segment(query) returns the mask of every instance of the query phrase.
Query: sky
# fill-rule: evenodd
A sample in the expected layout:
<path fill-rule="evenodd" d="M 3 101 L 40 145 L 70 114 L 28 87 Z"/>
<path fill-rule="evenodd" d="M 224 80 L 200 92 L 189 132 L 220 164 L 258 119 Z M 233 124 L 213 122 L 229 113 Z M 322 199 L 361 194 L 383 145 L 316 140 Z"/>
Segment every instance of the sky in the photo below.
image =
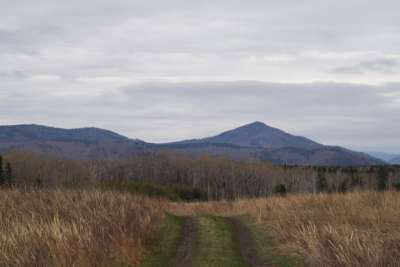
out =
<path fill-rule="evenodd" d="M 92 126 L 113 130 L 130 137 L 153 142 L 164 142 L 209 136 L 254 121 L 259 121 L 297 135 L 302 135 L 328 145 L 339 145 L 358 150 L 400 153 L 400 31 L 399 0 L 248 0 L 216 0 L 212 1 L 190 0 L 68 0 L 0 0 L 0 125 L 21 124 L 40 124 L 68 128 Z"/>

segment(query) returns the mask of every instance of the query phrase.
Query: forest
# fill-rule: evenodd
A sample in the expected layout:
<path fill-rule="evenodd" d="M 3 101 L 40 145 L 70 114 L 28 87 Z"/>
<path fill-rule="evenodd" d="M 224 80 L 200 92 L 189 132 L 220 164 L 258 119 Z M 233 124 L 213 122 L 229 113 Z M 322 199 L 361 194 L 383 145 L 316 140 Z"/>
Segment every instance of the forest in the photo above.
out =
<path fill-rule="evenodd" d="M 11 152 L 0 157 L 0 183 L 5 186 L 48 188 L 61 187 L 83 187 L 112 188 L 125 191 L 138 191 L 144 194 L 165 196 L 170 199 L 193 200 L 208 200 L 237 199 L 245 197 L 266 197 L 276 194 L 280 195 L 310 193 L 340 193 L 364 190 L 400 190 L 400 166 L 392 165 L 350 167 L 280 166 L 264 161 L 253 160 L 249 161 L 238 161 L 225 158 L 204 155 L 196 158 L 189 157 L 176 153 L 164 153 L 140 156 L 135 156 L 121 160 L 71 160 L 50 158 L 31 153 Z"/>

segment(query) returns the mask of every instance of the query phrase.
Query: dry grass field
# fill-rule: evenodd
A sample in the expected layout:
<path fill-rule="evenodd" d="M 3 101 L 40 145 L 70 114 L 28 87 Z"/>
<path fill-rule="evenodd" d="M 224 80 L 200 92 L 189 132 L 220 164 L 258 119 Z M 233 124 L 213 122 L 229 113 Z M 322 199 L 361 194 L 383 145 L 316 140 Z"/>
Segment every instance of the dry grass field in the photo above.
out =
<path fill-rule="evenodd" d="M 0 195 L 0 260 L 1 266 L 129 266 L 135 266 L 143 257 L 155 236 L 164 217 L 163 207 L 165 207 L 164 201 L 121 193 L 105 192 L 93 190 L 59 190 L 27 191 L 14 189 L 16 190 L 1 190 Z"/>
<path fill-rule="evenodd" d="M 259 199 L 246 199 L 235 201 L 184 203 L 167 203 L 166 201 L 117 192 L 93 190 L 27 190 L 15 189 L 0 191 L 0 258 L 1 266 L 138 266 L 149 252 L 166 215 L 165 211 L 181 216 L 196 216 L 198 222 L 211 217 L 198 217 L 202 215 L 229 216 L 247 215 L 275 244 L 279 253 L 297 256 L 305 261 L 306 266 L 399 266 L 400 252 L 400 233 L 398 229 L 400 222 L 400 193 L 392 192 L 359 192 L 343 194 L 297 195 Z M 255 240 L 255 244 L 261 243 Z"/>
<path fill-rule="evenodd" d="M 172 204 L 171 209 L 174 213 L 182 215 L 190 215 L 211 214 L 229 216 L 248 214 L 262 225 L 268 235 L 274 238 L 279 246 L 279 250 L 284 253 L 300 255 L 306 261 L 306 265 L 315 266 L 400 266 L 400 193 L 394 192 L 354 192 L 356 193 L 340 194 L 303 195 L 251 200 L 242 200 L 234 202 L 219 202 L 199 203 L 180 205 Z"/>
<path fill-rule="evenodd" d="M 259 208 L 252 209 L 252 215 L 257 218 L 277 237 L 279 242 L 287 249 L 300 253 L 311 266 L 399 266 L 400 252 L 400 232 L 398 231 L 400 223 L 400 194 L 392 192 L 383 193 L 369 192 L 367 193 L 352 193 L 340 195 L 300 196 L 294 196 L 286 198 L 274 198 L 267 201 L 258 200 L 255 205 Z"/>

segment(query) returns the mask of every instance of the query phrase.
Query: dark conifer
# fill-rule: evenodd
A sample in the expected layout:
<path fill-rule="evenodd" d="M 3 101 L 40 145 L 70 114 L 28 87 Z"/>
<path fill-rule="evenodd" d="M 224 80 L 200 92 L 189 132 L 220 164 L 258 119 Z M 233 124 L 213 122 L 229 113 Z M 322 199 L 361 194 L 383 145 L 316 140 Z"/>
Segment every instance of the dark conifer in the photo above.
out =
<path fill-rule="evenodd" d="M 6 165 L 4 176 L 5 184 L 9 186 L 12 186 L 14 183 L 12 168 L 10 163 L 8 162 Z"/>
<path fill-rule="evenodd" d="M 0 186 L 3 186 L 5 183 L 5 176 L 3 166 L 3 158 L 0 154 Z"/>

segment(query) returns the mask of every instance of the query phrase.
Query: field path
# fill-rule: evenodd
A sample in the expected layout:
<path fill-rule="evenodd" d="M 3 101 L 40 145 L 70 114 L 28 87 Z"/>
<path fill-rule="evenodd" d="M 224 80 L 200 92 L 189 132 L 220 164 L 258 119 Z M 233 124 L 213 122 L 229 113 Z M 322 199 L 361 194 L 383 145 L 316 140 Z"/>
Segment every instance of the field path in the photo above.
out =
<path fill-rule="evenodd" d="M 193 259 L 196 247 L 196 226 L 195 221 L 193 217 L 186 217 L 183 227 L 183 235 L 181 243 L 180 243 L 175 257 L 171 261 L 170 266 L 179 267 L 192 267 Z"/>
<path fill-rule="evenodd" d="M 235 235 L 238 242 L 240 253 L 242 257 L 247 264 L 252 267 L 270 267 L 270 265 L 264 264 L 257 254 L 257 249 L 251 234 L 250 230 L 241 222 L 239 218 L 233 217 L 235 218 L 231 218 L 232 222 L 233 222 Z"/>
<path fill-rule="evenodd" d="M 240 254 L 238 243 L 234 233 L 234 229 L 232 221 L 228 218 L 215 216 L 199 216 L 201 217 L 196 217 L 198 232 L 197 248 L 193 263 L 193 267 L 221 267 L 225 266 L 230 267 L 250 267 L 243 259 Z"/>
<path fill-rule="evenodd" d="M 151 253 L 139 267 L 254 267 L 293 266 L 299 266 L 299 265 L 278 256 L 274 251 L 274 245 L 263 237 L 263 233 L 257 230 L 253 221 L 249 218 L 241 217 L 201 216 L 179 216 L 169 215 L 160 231 L 159 241 Z"/>

